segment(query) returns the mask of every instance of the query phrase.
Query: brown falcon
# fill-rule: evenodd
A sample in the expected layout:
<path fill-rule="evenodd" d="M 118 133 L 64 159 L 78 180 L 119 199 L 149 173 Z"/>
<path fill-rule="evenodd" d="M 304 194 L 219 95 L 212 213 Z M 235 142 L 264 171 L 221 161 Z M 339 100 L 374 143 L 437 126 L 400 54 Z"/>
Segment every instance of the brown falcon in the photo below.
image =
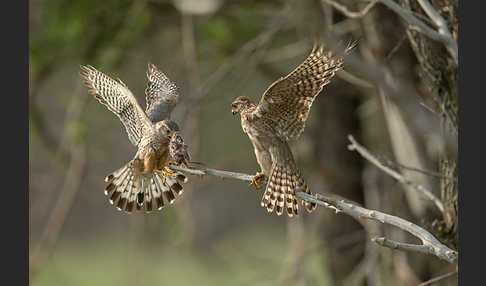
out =
<path fill-rule="evenodd" d="M 145 91 L 146 103 L 145 112 L 141 107 L 132 93 L 120 79 L 115 80 L 91 66 L 81 66 L 80 76 L 85 80 L 84 84 L 90 88 L 89 93 L 94 95 L 97 100 L 118 116 L 127 131 L 130 142 L 139 148 L 134 158 L 121 168 L 108 175 L 105 179 L 108 184 L 105 189 L 105 195 L 109 196 L 109 202 L 116 205 L 117 209 L 129 212 L 143 210 L 152 211 L 154 207 L 159 211 L 167 202 L 172 205 L 176 196 L 181 194 L 183 190 L 181 183 L 185 183 L 188 179 L 182 174 L 166 168 L 171 162 L 166 161 L 169 153 L 169 142 L 173 133 L 179 130 L 177 123 L 169 119 L 171 112 L 177 103 L 179 95 L 177 86 L 163 73 L 153 65 L 149 63 L 147 73 L 148 83 Z"/>
<path fill-rule="evenodd" d="M 255 105 L 251 99 L 245 96 L 240 96 L 233 101 L 231 107 L 233 115 L 239 112 L 241 119 L 241 125 L 243 130 L 248 136 L 253 145 L 257 161 L 261 169 L 253 178 L 252 184 L 258 188 L 258 180 L 263 179 L 268 180 L 264 194 L 261 200 L 261 206 L 266 207 L 268 212 L 272 212 L 275 208 L 278 215 L 282 215 L 285 205 L 288 216 L 298 215 L 298 205 L 295 193 L 300 192 L 310 193 L 309 189 L 297 167 L 287 141 L 297 139 L 303 131 L 312 104 L 315 98 L 338 70 L 342 68 L 342 58 L 334 55 L 330 52 L 325 52 L 322 45 L 315 45 L 310 54 L 294 71 L 271 84 L 264 93 L 259 103 Z M 302 202 L 309 213 L 316 207 L 315 203 Z"/>

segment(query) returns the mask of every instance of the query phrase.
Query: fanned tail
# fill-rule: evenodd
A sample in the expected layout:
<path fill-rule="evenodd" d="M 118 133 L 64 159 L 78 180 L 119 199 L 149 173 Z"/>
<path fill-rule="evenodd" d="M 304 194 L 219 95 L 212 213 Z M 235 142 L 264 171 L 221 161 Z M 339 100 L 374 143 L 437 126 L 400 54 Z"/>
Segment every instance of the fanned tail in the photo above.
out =
<path fill-rule="evenodd" d="M 298 192 L 303 192 L 311 194 L 310 190 L 306 184 L 299 171 L 293 165 L 288 165 L 274 164 L 271 174 L 261 201 L 261 206 L 266 207 L 268 212 L 272 212 L 275 208 L 277 215 L 281 215 L 285 208 L 288 216 L 292 217 L 299 214 L 299 205 L 297 201 L 297 197 L 294 195 Z M 309 214 L 316 208 L 316 204 L 302 201 L 302 203 Z"/>
<path fill-rule="evenodd" d="M 143 211 L 150 212 L 154 210 L 161 210 L 167 204 L 171 204 L 175 201 L 176 197 L 181 195 L 183 191 L 182 183 L 187 183 L 187 177 L 181 173 L 166 169 L 176 176 L 167 176 L 165 180 L 163 176 L 154 172 L 150 177 L 142 175 L 136 171 L 134 159 L 121 168 L 108 175 L 104 180 L 109 183 L 104 190 L 105 195 L 108 196 L 110 204 L 115 205 L 118 210 L 130 213 L 134 211 Z"/>

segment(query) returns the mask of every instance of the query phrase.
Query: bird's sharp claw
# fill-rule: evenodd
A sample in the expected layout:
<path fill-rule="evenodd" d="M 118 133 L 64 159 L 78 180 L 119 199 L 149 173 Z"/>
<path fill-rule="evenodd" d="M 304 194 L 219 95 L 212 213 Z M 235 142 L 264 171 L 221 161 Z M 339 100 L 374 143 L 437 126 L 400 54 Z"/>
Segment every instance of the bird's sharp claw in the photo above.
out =
<path fill-rule="evenodd" d="M 250 184 L 250 185 L 256 187 L 254 188 L 259 189 L 260 187 L 260 185 L 258 184 L 256 179 L 254 178 L 256 177 L 255 175 L 252 179 L 251 183 Z"/>
<path fill-rule="evenodd" d="M 250 185 L 254 186 L 257 190 L 258 189 L 260 188 L 260 184 L 257 182 L 259 181 L 263 179 L 263 180 L 267 180 L 267 176 L 264 175 L 263 172 L 257 172 L 252 178 Z"/>
<path fill-rule="evenodd" d="M 155 170 L 156 173 L 163 175 L 163 182 L 165 185 L 167 176 L 171 176 L 176 177 L 177 175 L 176 173 L 168 172 L 170 171 L 160 170 Z"/>

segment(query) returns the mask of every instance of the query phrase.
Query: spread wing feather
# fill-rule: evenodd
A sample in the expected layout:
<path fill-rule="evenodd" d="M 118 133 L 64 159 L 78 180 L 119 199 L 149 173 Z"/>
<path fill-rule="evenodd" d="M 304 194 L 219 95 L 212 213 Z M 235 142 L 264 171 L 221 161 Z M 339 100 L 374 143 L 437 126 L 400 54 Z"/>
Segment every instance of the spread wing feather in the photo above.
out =
<path fill-rule="evenodd" d="M 119 117 L 125 128 L 128 134 L 129 139 L 133 145 L 137 146 L 141 139 L 145 128 L 150 128 L 151 124 L 143 110 L 138 103 L 136 99 L 126 85 L 120 80 L 116 81 L 90 65 L 83 66 L 82 64 L 80 75 L 85 80 L 84 84 L 90 88 L 89 93 L 94 94 L 96 99 Z"/>
<path fill-rule="evenodd" d="M 275 127 L 279 136 L 284 140 L 297 139 L 303 131 L 312 104 L 315 98 L 322 89 L 342 66 L 342 58 L 334 56 L 331 52 L 324 52 L 323 45 L 314 45 L 310 55 L 296 69 L 286 76 L 281 78 L 270 85 L 263 95 L 255 111 L 271 119 L 276 125 Z"/>
<path fill-rule="evenodd" d="M 146 113 L 152 122 L 156 122 L 167 119 L 170 119 L 170 115 L 173 109 L 176 105 L 178 101 L 179 95 L 178 89 L 175 83 L 169 80 L 169 78 L 153 64 L 149 63 L 148 65 L 147 74 L 148 83 L 145 91 L 146 99 Z"/>

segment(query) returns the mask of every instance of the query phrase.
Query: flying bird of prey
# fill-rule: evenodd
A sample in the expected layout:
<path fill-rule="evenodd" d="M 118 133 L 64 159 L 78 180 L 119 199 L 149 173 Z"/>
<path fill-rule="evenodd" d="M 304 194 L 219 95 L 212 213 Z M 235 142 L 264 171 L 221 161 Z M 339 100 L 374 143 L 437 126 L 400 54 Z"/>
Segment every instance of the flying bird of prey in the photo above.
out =
<path fill-rule="evenodd" d="M 261 206 L 266 207 L 267 211 L 272 213 L 275 208 L 278 215 L 282 215 L 285 205 L 288 216 L 299 215 L 299 206 L 295 195 L 298 191 L 310 194 L 310 190 L 297 167 L 287 141 L 297 139 L 303 131 L 313 101 L 323 88 L 343 65 L 343 60 L 329 51 L 325 51 L 322 45 L 315 44 L 309 56 L 296 69 L 286 76 L 279 79 L 270 85 L 264 93 L 258 104 L 253 103 L 251 99 L 245 96 L 238 97 L 232 102 L 231 107 L 233 115 L 240 113 L 242 129 L 248 136 L 253 146 L 257 161 L 261 169 L 253 178 L 252 184 L 259 189 L 258 181 L 264 179 L 268 181 L 265 191 L 261 200 Z M 315 209 L 316 204 L 302 201 L 307 211 L 311 212 Z M 346 48 L 346 52 L 353 47 L 352 46 Z"/>
<path fill-rule="evenodd" d="M 141 107 L 132 93 L 122 81 L 113 79 L 91 66 L 81 66 L 80 76 L 85 80 L 84 84 L 90 88 L 89 93 L 94 95 L 97 100 L 118 116 L 125 128 L 130 142 L 139 148 L 132 160 L 119 169 L 108 175 L 105 179 L 108 184 L 104 190 L 109 199 L 110 203 L 116 205 L 117 209 L 128 212 L 144 210 L 148 212 L 152 211 L 154 207 L 159 211 L 167 203 L 172 204 L 177 196 L 184 192 L 181 183 L 187 182 L 187 178 L 182 174 L 166 168 L 172 161 L 167 161 L 169 150 L 169 142 L 174 132 L 179 131 L 177 123 L 170 119 L 171 112 L 179 100 L 179 94 L 177 86 L 163 73 L 154 65 L 149 63 L 147 73 L 148 83 L 145 91 L 146 105 L 145 112 Z"/>

